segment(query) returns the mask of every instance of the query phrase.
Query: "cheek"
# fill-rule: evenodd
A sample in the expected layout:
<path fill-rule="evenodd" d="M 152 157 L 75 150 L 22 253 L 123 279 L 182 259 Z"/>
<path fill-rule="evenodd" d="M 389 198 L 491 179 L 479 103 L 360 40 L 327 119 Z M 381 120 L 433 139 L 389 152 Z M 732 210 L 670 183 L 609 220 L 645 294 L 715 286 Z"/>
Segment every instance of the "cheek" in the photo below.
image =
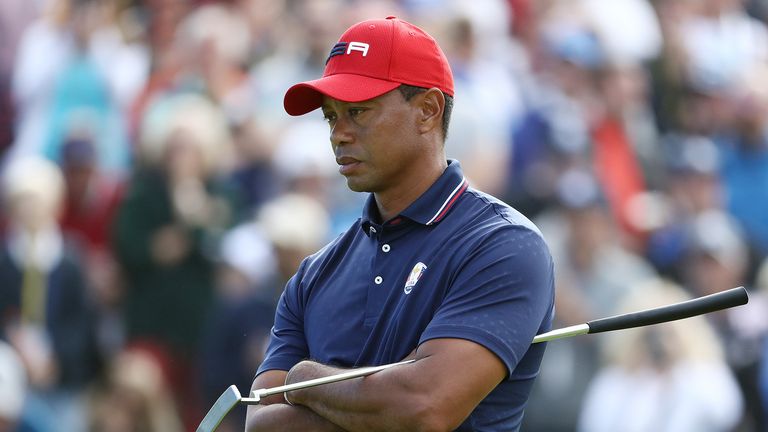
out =
<path fill-rule="evenodd" d="M 400 115 L 388 117 L 376 128 L 374 128 L 376 135 L 374 142 L 379 143 L 375 150 L 387 157 L 388 161 L 394 162 L 398 160 L 408 159 L 413 157 L 413 153 L 416 149 L 413 144 L 414 140 L 414 136 L 418 133 L 414 119 L 406 113 L 399 113 Z"/>
<path fill-rule="evenodd" d="M 378 133 L 368 150 L 371 156 L 375 161 L 380 170 L 393 174 L 406 164 L 413 156 L 410 148 L 407 134 L 403 132 L 402 128 L 389 128 Z"/>

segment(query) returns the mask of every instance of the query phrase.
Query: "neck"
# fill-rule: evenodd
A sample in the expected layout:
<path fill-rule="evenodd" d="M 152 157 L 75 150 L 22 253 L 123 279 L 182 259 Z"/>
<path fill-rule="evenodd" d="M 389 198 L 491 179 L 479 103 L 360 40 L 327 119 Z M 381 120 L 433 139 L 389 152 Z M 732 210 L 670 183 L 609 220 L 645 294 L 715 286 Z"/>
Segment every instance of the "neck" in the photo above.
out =
<path fill-rule="evenodd" d="M 436 159 L 428 165 L 418 165 L 419 170 L 418 175 L 412 176 L 404 176 L 404 178 L 411 178 L 410 182 L 403 182 L 399 187 L 384 191 L 378 192 L 373 192 L 379 213 L 383 222 L 393 218 L 408 207 L 433 185 L 442 174 L 447 167 L 447 160 L 443 157 L 439 161 Z"/>

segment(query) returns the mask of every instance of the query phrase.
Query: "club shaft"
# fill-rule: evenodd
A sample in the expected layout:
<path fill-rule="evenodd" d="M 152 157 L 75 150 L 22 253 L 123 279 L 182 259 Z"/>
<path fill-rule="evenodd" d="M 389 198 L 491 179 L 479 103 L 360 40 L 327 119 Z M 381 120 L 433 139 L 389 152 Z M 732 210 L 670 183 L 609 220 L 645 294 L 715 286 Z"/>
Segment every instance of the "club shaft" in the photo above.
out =
<path fill-rule="evenodd" d="M 531 343 L 539 343 L 586 334 L 618 330 L 655 324 L 677 320 L 745 304 L 749 301 L 745 287 L 738 287 L 718 293 L 662 307 L 595 320 L 585 323 L 554 330 L 536 336 Z M 254 390 L 251 398 L 242 398 L 240 403 L 249 404 L 258 404 L 260 399 L 271 395 L 293 391 L 369 375 L 388 368 L 414 362 L 414 359 L 400 362 L 378 366 L 355 369 L 334 375 L 267 389 Z"/>
<path fill-rule="evenodd" d="M 369 375 L 389 368 L 414 362 L 416 360 L 412 359 L 399 362 L 377 366 L 359 368 L 333 375 L 281 386 L 265 389 L 254 390 L 252 393 L 254 397 L 241 399 L 241 403 L 250 404 L 254 404 L 258 403 L 260 398 L 262 398 L 273 395 L 332 383 Z"/>

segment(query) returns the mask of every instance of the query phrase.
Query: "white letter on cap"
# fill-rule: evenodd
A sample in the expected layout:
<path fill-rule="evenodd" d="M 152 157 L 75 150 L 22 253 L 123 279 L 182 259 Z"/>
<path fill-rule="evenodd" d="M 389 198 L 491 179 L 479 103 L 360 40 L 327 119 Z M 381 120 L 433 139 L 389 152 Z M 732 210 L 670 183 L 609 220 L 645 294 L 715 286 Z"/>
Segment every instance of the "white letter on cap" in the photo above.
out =
<path fill-rule="evenodd" d="M 367 54 L 369 48 L 369 44 L 358 42 L 350 42 L 348 46 L 347 53 L 345 54 L 350 54 L 353 50 L 362 52 L 362 56 L 365 57 Z"/>

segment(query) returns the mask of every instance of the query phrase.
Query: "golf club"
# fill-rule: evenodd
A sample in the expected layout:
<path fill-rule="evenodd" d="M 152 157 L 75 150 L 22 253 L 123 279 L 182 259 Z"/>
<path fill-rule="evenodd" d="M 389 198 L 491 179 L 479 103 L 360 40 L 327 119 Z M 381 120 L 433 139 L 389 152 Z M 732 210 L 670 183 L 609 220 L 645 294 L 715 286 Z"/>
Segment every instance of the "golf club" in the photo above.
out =
<path fill-rule="evenodd" d="M 579 335 L 605 332 L 645 326 L 683 319 L 745 304 L 749 301 L 745 287 L 738 287 L 717 293 L 661 307 L 594 320 L 585 323 L 554 330 L 535 336 L 532 343 L 540 343 Z M 409 360 L 378 366 L 359 368 L 335 375 L 267 389 L 253 390 L 250 398 L 243 398 L 235 385 L 230 386 L 216 401 L 197 428 L 197 432 L 213 432 L 232 408 L 239 404 L 254 405 L 259 403 L 261 398 L 272 395 L 369 375 L 388 368 L 410 363 L 416 360 Z"/>
<path fill-rule="evenodd" d="M 199 432 L 213 432 L 218 426 L 230 410 L 239 403 L 249 405 L 255 405 L 259 403 L 262 398 L 272 395 L 336 382 L 369 375 L 389 368 L 414 362 L 416 360 L 412 359 L 399 362 L 377 366 L 358 368 L 342 373 L 326 377 L 314 379 L 292 384 L 265 389 L 252 390 L 250 398 L 243 398 L 235 385 L 231 385 L 217 400 L 201 422 L 196 431 Z"/>

